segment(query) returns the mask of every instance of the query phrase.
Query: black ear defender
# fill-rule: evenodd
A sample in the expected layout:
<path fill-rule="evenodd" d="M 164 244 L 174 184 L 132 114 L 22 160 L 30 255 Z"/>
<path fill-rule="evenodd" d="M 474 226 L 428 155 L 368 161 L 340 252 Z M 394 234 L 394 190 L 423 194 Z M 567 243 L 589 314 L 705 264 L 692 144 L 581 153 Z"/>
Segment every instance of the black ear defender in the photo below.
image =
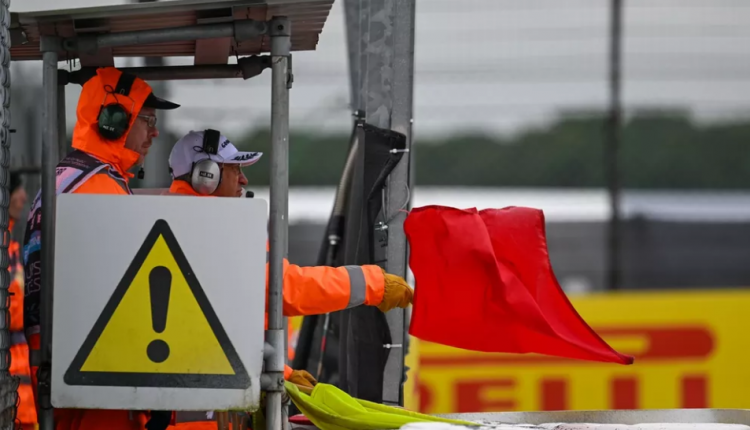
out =
<path fill-rule="evenodd" d="M 128 98 L 133 84 L 135 80 L 135 76 L 131 74 L 123 72 L 120 77 L 114 91 L 109 85 L 105 86 L 106 93 L 98 117 L 98 132 L 104 139 L 111 140 L 118 140 L 127 133 L 135 104 L 133 101 L 130 111 L 121 103 L 117 96 L 121 95 Z M 114 102 L 104 105 L 110 95 L 114 98 Z"/>
<path fill-rule="evenodd" d="M 209 195 L 216 191 L 221 182 L 222 173 L 219 163 L 209 157 L 218 154 L 219 146 L 219 142 L 221 135 L 219 131 L 207 128 L 204 132 L 203 142 L 201 150 L 208 155 L 208 158 L 192 164 L 191 179 L 191 186 L 198 194 Z"/>

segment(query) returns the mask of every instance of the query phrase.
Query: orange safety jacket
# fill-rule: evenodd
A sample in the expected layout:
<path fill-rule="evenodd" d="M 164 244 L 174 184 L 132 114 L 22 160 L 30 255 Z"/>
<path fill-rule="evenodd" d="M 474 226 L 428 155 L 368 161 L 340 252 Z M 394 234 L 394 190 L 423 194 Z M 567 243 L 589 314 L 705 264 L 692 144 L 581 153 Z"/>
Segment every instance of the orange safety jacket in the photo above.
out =
<path fill-rule="evenodd" d="M 306 267 L 290 264 L 285 257 L 283 263 L 283 315 L 288 317 L 293 316 L 316 315 L 334 312 L 362 305 L 376 306 L 382 302 L 385 288 L 385 279 L 381 268 L 375 265 L 332 267 L 324 266 Z M 182 180 L 173 180 L 168 194 L 199 196 L 206 197 L 195 192 L 190 184 Z M 179 430 L 193 430 L 216 429 L 216 422 L 208 422 L 213 427 L 204 427 L 206 421 L 178 425 Z M 266 303 L 265 328 L 268 328 L 268 281 L 266 287 Z M 284 378 L 288 379 L 293 370 L 285 365 Z M 268 279 L 269 267 L 266 263 L 266 278 Z M 267 242 L 267 253 L 270 248 Z"/>
<path fill-rule="evenodd" d="M 18 396 L 18 405 L 16 413 L 16 422 L 21 425 L 17 428 L 34 428 L 37 423 L 37 417 L 31 382 L 31 370 L 29 364 L 29 350 L 23 328 L 23 309 L 24 289 L 23 266 L 20 254 L 20 246 L 18 242 L 11 239 L 8 247 L 10 282 L 9 290 L 10 296 L 10 327 L 11 343 L 10 352 L 11 356 L 10 373 L 19 379 Z M 15 221 L 10 219 L 9 232 L 13 230 Z"/>
<path fill-rule="evenodd" d="M 285 258 L 283 262 L 284 279 L 283 284 L 283 316 L 293 316 L 316 315 L 334 312 L 362 305 L 376 306 L 382 302 L 384 294 L 385 281 L 382 269 L 376 265 L 333 267 L 326 266 L 304 267 L 292 264 Z M 180 180 L 174 180 L 169 190 L 170 194 L 202 196 L 194 191 L 188 182 Z M 265 325 L 267 329 L 268 316 L 266 312 Z M 266 269 L 266 276 L 268 280 L 268 263 Z M 268 309 L 268 295 L 265 302 Z M 270 250 L 267 242 L 267 252 Z"/>
<path fill-rule="evenodd" d="M 107 194 L 131 195 L 128 181 L 133 175 L 127 171 L 138 162 L 139 154 L 124 147 L 127 134 L 115 141 L 105 140 L 99 135 L 97 125 L 99 111 L 104 102 L 111 103 L 114 96 L 106 92 L 105 87 L 116 88 L 121 72 L 113 67 L 98 68 L 96 75 L 83 85 L 77 108 L 77 121 L 73 132 L 72 151 L 57 165 L 56 193 Z M 26 294 L 24 302 L 24 327 L 31 349 L 37 351 L 40 347 L 40 315 L 39 308 L 41 293 L 41 189 L 33 200 L 27 224 L 24 245 L 24 267 L 26 283 Z M 55 409 L 54 413 L 56 429 L 61 430 L 142 430 L 149 418 L 149 414 L 143 411 L 109 410 Z M 132 106 L 130 126 L 138 119 L 137 115 L 151 91 L 150 85 L 137 77 L 131 87 L 129 96 L 117 94 L 118 101 L 129 110 Z M 37 386 L 35 363 L 32 363 L 32 379 L 35 399 Z"/>

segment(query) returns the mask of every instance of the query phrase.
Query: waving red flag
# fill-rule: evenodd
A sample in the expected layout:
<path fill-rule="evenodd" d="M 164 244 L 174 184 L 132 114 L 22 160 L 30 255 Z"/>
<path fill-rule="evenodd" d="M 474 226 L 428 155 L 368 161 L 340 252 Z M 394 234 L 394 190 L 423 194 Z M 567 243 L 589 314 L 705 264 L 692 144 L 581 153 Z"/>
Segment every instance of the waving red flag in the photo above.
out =
<path fill-rule="evenodd" d="M 411 247 L 410 264 L 416 283 L 410 334 L 424 340 L 475 351 L 515 353 L 536 353 L 578 359 L 633 364 L 633 357 L 618 353 L 596 334 L 578 314 L 557 282 L 549 260 L 543 214 L 540 210 L 516 207 L 478 211 L 474 209 L 463 210 L 439 206 L 427 206 L 412 210 L 405 222 L 404 228 Z"/>

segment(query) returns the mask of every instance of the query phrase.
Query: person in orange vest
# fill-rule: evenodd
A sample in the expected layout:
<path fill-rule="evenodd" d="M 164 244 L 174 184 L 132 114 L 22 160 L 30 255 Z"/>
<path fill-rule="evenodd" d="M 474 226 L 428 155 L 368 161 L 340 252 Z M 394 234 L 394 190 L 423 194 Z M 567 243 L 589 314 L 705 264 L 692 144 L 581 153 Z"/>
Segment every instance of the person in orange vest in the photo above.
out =
<path fill-rule="evenodd" d="M 396 307 L 405 308 L 412 304 L 413 291 L 406 281 L 399 276 L 387 273 L 377 265 L 334 267 L 323 266 L 311 267 L 300 267 L 283 259 L 283 314 L 287 317 L 330 313 L 362 305 L 375 306 L 384 313 Z M 168 194 L 192 196 L 242 197 L 248 181 L 241 169 L 257 162 L 263 154 L 259 152 L 241 152 L 224 136 L 217 131 L 209 129 L 204 131 L 190 131 L 174 145 L 169 158 L 170 171 L 173 178 Z M 284 379 L 299 385 L 311 387 L 318 383 L 314 377 L 305 370 L 294 370 L 285 365 Z M 180 430 L 216 429 L 216 424 L 207 422 L 201 419 L 197 422 L 181 425 L 178 417 L 176 421 Z M 266 265 L 266 275 L 268 278 L 268 265 Z"/>
<path fill-rule="evenodd" d="M 29 355 L 28 346 L 23 328 L 23 309 L 24 287 L 23 265 L 21 259 L 19 243 L 11 238 L 8 246 L 10 282 L 9 288 L 10 298 L 10 321 L 11 343 L 10 352 L 11 356 L 10 373 L 19 379 L 18 394 L 18 404 L 16 415 L 17 429 L 34 428 L 38 422 L 31 383 L 31 370 L 29 364 Z M 16 222 L 21 218 L 27 199 L 27 194 L 22 185 L 20 174 L 13 171 L 10 175 L 9 187 L 10 199 L 8 210 L 10 216 L 8 230 L 11 235 Z"/>
<path fill-rule="evenodd" d="M 112 67 L 96 69 L 96 74 L 83 85 L 76 110 L 77 118 L 72 139 L 72 151 L 57 165 L 56 194 L 70 193 L 132 195 L 128 182 L 134 175 L 129 171 L 142 163 L 153 142 L 158 135 L 156 110 L 175 109 L 178 105 L 155 96 L 150 86 L 141 79 Z M 26 285 L 26 293 L 24 301 L 24 328 L 31 350 L 38 350 L 40 345 L 41 235 L 41 189 L 32 202 L 25 233 L 24 248 L 24 266 Z M 163 413 L 120 410 L 88 410 L 56 409 L 54 413 L 56 429 L 65 430 L 91 429 L 126 430 L 161 427 Z M 32 364 L 32 375 L 34 394 L 36 398 L 36 369 Z"/>

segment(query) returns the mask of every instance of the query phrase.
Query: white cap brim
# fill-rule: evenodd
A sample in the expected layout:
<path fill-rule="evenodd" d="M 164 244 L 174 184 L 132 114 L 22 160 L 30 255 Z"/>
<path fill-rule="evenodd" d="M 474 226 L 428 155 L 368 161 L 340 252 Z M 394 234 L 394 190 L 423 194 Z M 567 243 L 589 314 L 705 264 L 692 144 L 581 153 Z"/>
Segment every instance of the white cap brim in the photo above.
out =
<path fill-rule="evenodd" d="M 242 167 L 249 166 L 256 163 L 262 157 L 263 153 L 261 152 L 247 152 L 239 151 L 230 158 L 226 159 L 222 159 L 220 162 L 224 164 L 238 164 Z"/>

